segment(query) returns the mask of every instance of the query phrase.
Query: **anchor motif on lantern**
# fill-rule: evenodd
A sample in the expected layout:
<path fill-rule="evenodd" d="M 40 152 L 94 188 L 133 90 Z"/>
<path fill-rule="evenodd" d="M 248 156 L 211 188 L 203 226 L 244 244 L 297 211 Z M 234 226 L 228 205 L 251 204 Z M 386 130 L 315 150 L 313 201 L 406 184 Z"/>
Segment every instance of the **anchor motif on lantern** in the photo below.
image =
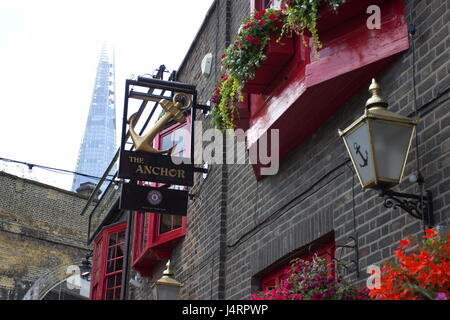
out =
<path fill-rule="evenodd" d="M 368 164 L 368 153 L 366 149 L 365 152 L 365 158 L 360 149 L 361 148 L 360 145 L 355 142 L 354 144 L 354 148 L 356 152 L 361 158 L 363 160 L 363 164 L 359 163 L 360 167 L 362 168 L 367 166 Z"/>

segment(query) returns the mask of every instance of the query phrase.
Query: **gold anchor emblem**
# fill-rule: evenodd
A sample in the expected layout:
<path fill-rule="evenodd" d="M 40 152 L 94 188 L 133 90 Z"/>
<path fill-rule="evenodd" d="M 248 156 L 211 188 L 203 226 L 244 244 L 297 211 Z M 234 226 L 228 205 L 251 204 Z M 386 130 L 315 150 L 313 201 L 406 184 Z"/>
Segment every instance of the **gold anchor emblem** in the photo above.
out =
<path fill-rule="evenodd" d="M 176 93 L 172 100 L 162 99 L 161 100 L 153 99 L 151 100 L 158 102 L 165 112 L 161 118 L 156 122 L 154 127 L 149 132 L 142 136 L 138 135 L 135 131 L 137 113 L 130 116 L 127 122 L 130 126 L 129 130 L 136 151 L 143 151 L 153 153 L 162 154 L 166 153 L 170 155 L 176 146 L 175 145 L 168 149 L 164 150 L 159 150 L 152 147 L 153 141 L 156 136 L 172 118 L 176 121 L 180 123 L 185 121 L 184 111 L 190 107 L 192 100 L 189 95 L 182 93 Z M 184 99 L 184 103 L 180 101 Z"/>

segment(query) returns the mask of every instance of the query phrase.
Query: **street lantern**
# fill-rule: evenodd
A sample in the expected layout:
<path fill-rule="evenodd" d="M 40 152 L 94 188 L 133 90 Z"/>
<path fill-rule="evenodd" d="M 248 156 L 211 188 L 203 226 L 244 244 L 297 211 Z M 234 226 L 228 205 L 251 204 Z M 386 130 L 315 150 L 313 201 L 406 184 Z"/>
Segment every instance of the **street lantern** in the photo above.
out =
<path fill-rule="evenodd" d="M 366 104 L 364 114 L 344 130 L 338 130 L 339 134 L 343 139 L 348 153 L 352 162 L 361 185 L 364 188 L 369 188 L 377 190 L 381 196 L 385 198 L 385 207 L 392 208 L 400 207 L 416 218 L 423 220 L 427 226 L 433 226 L 432 196 L 430 191 L 424 192 L 423 187 L 423 179 L 420 175 L 417 181 L 421 187 L 421 194 L 417 195 L 394 192 L 390 189 L 401 182 L 418 121 L 402 116 L 387 110 L 388 103 L 380 96 L 381 88 L 373 78 L 369 90 L 372 95 Z"/>
<path fill-rule="evenodd" d="M 82 278 L 84 278 L 88 279 L 91 271 L 91 263 L 89 260 L 92 256 L 92 252 L 88 252 L 83 260 L 79 266 L 80 270 L 80 274 Z"/>
<path fill-rule="evenodd" d="M 348 127 L 339 133 L 343 139 L 355 169 L 360 182 L 363 188 L 388 189 L 400 183 L 402 179 L 413 137 L 416 129 L 417 121 L 394 113 L 386 109 L 388 104 L 379 94 L 381 89 L 374 78 L 368 90 L 373 96 L 366 102 L 366 108 L 363 115 Z"/>
<path fill-rule="evenodd" d="M 166 264 L 167 269 L 163 272 L 163 276 L 153 284 L 152 288 L 155 300 L 176 300 L 179 294 L 180 290 L 183 285 L 180 282 L 173 278 L 174 273 L 172 267 L 170 260 Z"/>

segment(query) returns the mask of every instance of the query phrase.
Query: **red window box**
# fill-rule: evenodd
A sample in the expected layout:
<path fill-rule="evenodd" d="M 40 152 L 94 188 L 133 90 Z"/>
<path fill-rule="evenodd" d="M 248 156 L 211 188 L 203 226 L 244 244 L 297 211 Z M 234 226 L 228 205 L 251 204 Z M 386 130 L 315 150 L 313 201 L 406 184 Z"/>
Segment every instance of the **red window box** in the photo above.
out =
<path fill-rule="evenodd" d="M 290 264 L 286 263 L 278 267 L 270 272 L 265 274 L 261 279 L 261 290 L 270 290 L 278 286 L 283 282 L 287 280 L 289 276 L 289 268 Z M 334 241 L 322 245 L 316 249 L 306 253 L 300 255 L 295 257 L 307 261 L 311 261 L 316 253 L 318 257 L 326 259 L 328 263 L 333 264 L 335 257 L 335 245 Z M 329 276 L 335 277 L 336 273 L 334 267 L 330 272 Z"/>
<path fill-rule="evenodd" d="M 91 281 L 90 300 L 121 300 L 123 267 L 125 248 L 125 237 L 126 221 L 106 228 L 102 230 L 94 241 L 93 262 L 91 277 Z"/>
<path fill-rule="evenodd" d="M 160 260 L 167 260 L 171 258 L 172 251 L 175 246 L 186 233 L 186 217 L 182 216 L 141 212 L 135 213 L 132 265 L 134 270 L 138 271 L 141 276 L 148 277 L 152 276 L 152 269 L 154 264 Z M 190 141 L 188 128 L 190 128 L 189 117 L 185 123 L 175 123 L 161 131 L 155 139 L 155 148 L 160 149 L 167 149 L 176 144 L 177 146 L 171 154 L 181 157 L 189 157 L 190 149 L 189 145 Z M 184 189 L 185 187 L 170 186 L 173 188 Z M 154 184 L 157 187 L 162 185 Z"/>
<path fill-rule="evenodd" d="M 266 59 L 261 62 L 261 66 L 256 70 L 254 79 L 247 81 L 243 89 L 244 93 L 261 94 L 264 90 L 289 61 L 294 55 L 294 43 L 292 38 L 288 37 L 284 37 L 277 43 L 277 37 L 273 36 L 268 43 L 265 51 Z"/>
<path fill-rule="evenodd" d="M 388 2 L 390 0 L 346 0 L 343 4 L 339 6 L 337 15 L 327 4 L 323 4 L 318 17 L 317 26 L 319 36 L 324 33 L 348 20 L 360 15 L 363 11 L 365 13 L 368 7 L 372 5 L 377 5 L 381 7 L 384 2 Z M 368 15 L 367 15 L 364 23 L 367 19 Z"/>
<path fill-rule="evenodd" d="M 396 57 L 409 48 L 407 26 L 404 20 L 404 7 L 403 0 L 382 1 L 348 0 L 338 10 L 337 16 L 326 7 L 320 12 L 318 24 L 319 36 L 323 47 L 319 52 L 320 60 L 310 49 L 306 62 L 302 63 L 302 59 L 297 50 L 302 39 L 298 36 L 295 40 L 295 55 L 264 91 L 262 95 L 248 95 L 249 120 L 247 134 L 247 145 L 249 149 L 256 146 L 262 135 L 273 129 L 279 129 L 280 160 L 315 131 L 354 95 L 369 83 L 371 79 L 393 62 Z M 379 5 L 381 10 L 381 29 L 368 30 L 367 19 L 371 16 L 365 12 L 367 7 L 373 4 Z M 260 163 L 253 166 L 257 179 L 260 179 Z"/>

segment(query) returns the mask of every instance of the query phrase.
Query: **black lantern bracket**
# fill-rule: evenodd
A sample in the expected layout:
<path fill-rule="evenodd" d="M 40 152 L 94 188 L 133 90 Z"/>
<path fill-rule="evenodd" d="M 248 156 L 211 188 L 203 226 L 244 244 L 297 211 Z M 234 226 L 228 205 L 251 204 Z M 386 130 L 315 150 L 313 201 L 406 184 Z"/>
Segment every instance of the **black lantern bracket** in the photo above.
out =
<path fill-rule="evenodd" d="M 406 193 L 401 193 L 390 190 L 381 189 L 378 191 L 380 196 L 384 198 L 384 206 L 387 208 L 395 208 L 393 209 L 401 208 L 413 217 L 417 219 L 422 220 L 427 227 L 431 227 L 434 225 L 432 195 L 431 191 L 426 191 L 419 195 Z"/>

